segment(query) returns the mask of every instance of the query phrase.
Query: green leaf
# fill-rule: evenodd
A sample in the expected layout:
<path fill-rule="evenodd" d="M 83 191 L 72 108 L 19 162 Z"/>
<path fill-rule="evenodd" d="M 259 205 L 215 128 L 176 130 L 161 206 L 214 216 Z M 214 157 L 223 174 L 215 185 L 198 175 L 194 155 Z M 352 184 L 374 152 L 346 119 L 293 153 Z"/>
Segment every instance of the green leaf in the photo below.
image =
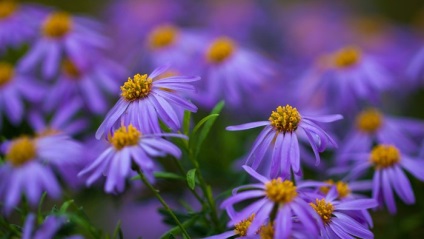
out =
<path fill-rule="evenodd" d="M 121 227 L 121 220 L 119 220 L 116 226 L 114 231 L 113 236 L 112 238 L 114 239 L 118 238 L 118 234 L 119 235 L 119 239 L 123 239 L 124 237 L 123 238 L 123 233 Z"/>
<path fill-rule="evenodd" d="M 196 175 L 196 169 L 192 169 L 187 172 L 187 178 L 186 176 L 188 185 L 192 191 L 195 187 Z"/>
<path fill-rule="evenodd" d="M 72 199 L 70 200 L 69 200 L 63 203 L 59 210 L 60 213 L 65 213 L 69 207 L 70 206 L 74 203 L 74 200 Z"/>
<path fill-rule="evenodd" d="M 191 113 L 191 112 L 187 110 L 184 112 L 183 127 L 183 133 L 186 135 L 188 135 L 190 125 Z"/>
<path fill-rule="evenodd" d="M 184 177 L 174 173 L 168 172 L 155 172 L 154 174 L 155 178 L 160 179 L 178 180 L 187 180 Z M 133 177 L 132 176 L 131 180 L 139 180 L 141 179 L 139 175 L 137 175 Z"/>
<path fill-rule="evenodd" d="M 199 130 L 201 126 L 207 122 L 207 121 L 217 117 L 220 115 L 218 114 L 211 114 L 205 117 L 201 120 L 199 122 L 194 128 L 192 134 L 192 135 L 196 135 L 198 130 Z"/>
<path fill-rule="evenodd" d="M 175 238 L 174 234 L 175 235 L 181 234 L 181 228 L 178 226 L 172 228 L 163 234 L 160 238 L 163 239 Z M 196 222 L 199 217 L 198 215 L 197 215 L 192 218 L 182 223 L 183 227 L 186 228 L 190 227 L 192 225 Z"/>

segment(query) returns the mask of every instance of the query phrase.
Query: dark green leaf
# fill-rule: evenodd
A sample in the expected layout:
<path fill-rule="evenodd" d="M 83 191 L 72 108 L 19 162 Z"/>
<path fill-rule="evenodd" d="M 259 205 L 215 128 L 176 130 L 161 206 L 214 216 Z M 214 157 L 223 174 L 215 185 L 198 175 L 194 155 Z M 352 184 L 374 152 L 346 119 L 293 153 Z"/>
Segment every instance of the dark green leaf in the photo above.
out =
<path fill-rule="evenodd" d="M 193 190 L 195 188 L 196 174 L 196 169 L 192 169 L 187 172 L 187 182 L 189 187 Z"/>
<path fill-rule="evenodd" d="M 155 178 L 160 179 L 178 180 L 187 180 L 184 177 L 174 173 L 168 172 L 155 172 L 154 174 Z M 132 176 L 131 180 L 140 180 L 140 176 L 138 175 L 137 175 L 133 177 Z"/>

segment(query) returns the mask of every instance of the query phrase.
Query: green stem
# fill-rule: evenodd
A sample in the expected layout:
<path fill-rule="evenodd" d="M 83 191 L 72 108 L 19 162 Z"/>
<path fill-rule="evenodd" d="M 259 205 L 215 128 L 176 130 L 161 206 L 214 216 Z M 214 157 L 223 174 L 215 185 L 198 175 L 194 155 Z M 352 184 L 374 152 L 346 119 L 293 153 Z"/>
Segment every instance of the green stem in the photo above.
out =
<path fill-rule="evenodd" d="M 184 227 L 173 212 L 165 201 L 160 195 L 158 192 L 158 190 L 154 188 L 152 184 L 151 184 L 140 170 L 141 169 L 136 169 L 137 173 L 139 174 L 142 181 L 154 194 L 159 201 L 160 201 L 164 208 L 170 215 L 180 228 L 182 232 L 186 237 L 186 238 L 190 239 L 190 237 L 188 233 L 185 229 Z"/>
<path fill-rule="evenodd" d="M 181 174 L 184 176 L 186 176 L 186 173 L 179 160 L 174 157 L 174 161 L 175 161 Z M 193 189 L 189 188 L 192 193 L 201 204 L 204 205 L 204 201 L 203 200 L 197 192 Z"/>

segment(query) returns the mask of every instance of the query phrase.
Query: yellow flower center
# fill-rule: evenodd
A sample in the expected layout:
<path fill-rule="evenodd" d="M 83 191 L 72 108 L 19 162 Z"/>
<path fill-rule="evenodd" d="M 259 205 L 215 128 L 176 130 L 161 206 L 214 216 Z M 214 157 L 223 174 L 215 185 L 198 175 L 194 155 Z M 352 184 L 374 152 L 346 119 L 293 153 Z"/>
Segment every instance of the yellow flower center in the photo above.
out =
<path fill-rule="evenodd" d="M 375 132 L 381 127 L 382 123 L 382 118 L 383 118 L 381 113 L 375 109 L 369 109 L 362 111 L 356 118 L 356 125 L 358 129 L 366 133 L 373 133 Z"/>
<path fill-rule="evenodd" d="M 241 236 L 245 236 L 247 235 L 247 231 L 253 220 L 255 216 L 253 213 L 252 215 L 247 218 L 248 219 L 243 220 L 235 225 L 235 227 L 234 231 L 236 235 Z"/>
<path fill-rule="evenodd" d="M 2 62 L 0 62 L 0 87 L 4 86 L 5 85 L 10 82 L 13 78 L 15 73 L 14 70 L 13 66 L 10 64 Z"/>
<path fill-rule="evenodd" d="M 73 26 L 73 21 L 71 17 L 68 13 L 62 12 L 56 12 L 51 14 L 50 14 L 44 22 L 42 26 L 42 30 L 43 34 L 44 35 L 51 38 L 60 38 L 64 36 L 70 31 L 72 30 Z"/>
<path fill-rule="evenodd" d="M 338 193 L 339 197 L 339 198 L 343 198 L 349 195 L 351 191 L 347 183 L 346 183 L 342 181 L 338 181 L 336 184 L 331 178 L 330 180 L 326 180 L 325 183 L 332 185 L 336 185 L 336 189 Z M 330 186 L 322 186 L 321 188 L 320 186 L 320 191 L 325 194 L 326 194 L 329 192 L 330 188 Z"/>
<path fill-rule="evenodd" d="M 272 113 L 270 117 L 269 116 L 269 120 L 276 131 L 281 132 L 287 133 L 288 132 L 292 132 L 296 130 L 301 120 L 301 117 L 297 109 L 289 105 L 285 105 L 287 106 L 278 106 L 276 110 L 277 111 L 272 111 Z"/>
<path fill-rule="evenodd" d="M 354 47 L 347 47 L 338 51 L 333 55 L 334 59 L 334 63 L 336 67 L 341 68 L 347 68 L 352 66 L 356 64 L 360 61 L 361 56 L 361 52 L 358 48 Z"/>
<path fill-rule="evenodd" d="M 372 149 L 370 159 L 371 163 L 373 163 L 377 170 L 378 169 L 390 167 L 396 164 L 400 161 L 400 155 L 399 151 L 395 146 L 389 145 L 380 145 L 382 144 L 378 145 Z"/>
<path fill-rule="evenodd" d="M 4 19 L 10 16 L 14 13 L 15 13 L 18 7 L 18 6 L 14 1 L 8 0 L 4 0 L 6 1 L 0 1 L 0 19 Z"/>
<path fill-rule="evenodd" d="M 231 57 L 233 53 L 235 48 L 235 44 L 230 38 L 224 37 L 220 37 L 212 43 L 207 52 L 207 60 L 213 63 L 220 63 Z"/>
<path fill-rule="evenodd" d="M 63 72 L 71 78 L 74 79 L 79 79 L 81 75 L 81 73 L 79 69 L 77 67 L 71 60 L 67 59 L 64 59 L 62 63 L 62 68 Z"/>
<path fill-rule="evenodd" d="M 273 225 L 269 223 L 269 224 L 262 226 L 259 230 L 260 239 L 274 239 L 274 229 Z"/>
<path fill-rule="evenodd" d="M 166 25 L 164 26 L 160 26 L 156 28 L 150 33 L 149 38 L 149 43 L 151 48 L 156 49 L 165 47 L 169 46 L 174 43 L 178 35 L 178 30 L 174 26 Z"/>
<path fill-rule="evenodd" d="M 129 78 L 128 79 L 121 88 L 121 96 L 125 98 L 124 99 L 128 101 L 132 101 L 147 97 L 151 91 L 152 87 L 152 79 L 147 77 L 149 76 L 146 74 L 143 75 L 137 74 L 135 75 L 134 75 L 133 79 Z"/>
<path fill-rule="evenodd" d="M 265 184 L 265 188 L 266 196 L 271 200 L 276 203 L 287 203 L 292 201 L 297 195 L 296 186 L 294 186 L 293 182 L 288 180 L 282 181 L 281 177 L 276 179 L 273 179 Z"/>
<path fill-rule="evenodd" d="M 113 136 L 110 139 L 111 144 L 116 148 L 114 149 L 120 150 L 125 147 L 129 146 L 133 146 L 138 144 L 141 134 L 142 133 L 135 128 L 135 127 L 130 124 L 128 127 L 122 126 L 114 132 Z"/>
<path fill-rule="evenodd" d="M 36 157 L 36 147 L 33 140 L 26 136 L 23 136 L 11 142 L 10 148 L 8 150 L 6 154 L 6 158 L 12 165 L 16 167 L 20 166 L 33 159 Z"/>
<path fill-rule="evenodd" d="M 331 221 L 333 210 L 334 212 L 334 207 L 330 202 L 326 202 L 325 199 L 316 199 L 315 203 L 310 203 L 310 205 L 317 213 L 320 216 L 324 223 L 328 223 Z"/>

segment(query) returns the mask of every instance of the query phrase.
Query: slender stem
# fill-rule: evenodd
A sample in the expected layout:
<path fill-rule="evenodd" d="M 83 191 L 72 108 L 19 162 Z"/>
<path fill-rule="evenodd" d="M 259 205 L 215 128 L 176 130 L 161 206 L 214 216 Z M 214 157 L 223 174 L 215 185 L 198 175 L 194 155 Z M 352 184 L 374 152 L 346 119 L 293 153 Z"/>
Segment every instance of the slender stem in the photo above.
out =
<path fill-rule="evenodd" d="M 175 161 L 181 174 L 184 176 L 186 175 L 186 173 L 179 160 L 174 157 L 174 161 Z M 203 199 L 200 196 L 194 189 L 189 188 L 189 189 L 199 202 L 203 205 L 204 203 Z"/>
<path fill-rule="evenodd" d="M 173 212 L 165 201 L 160 195 L 158 192 L 158 190 L 154 188 L 152 184 L 151 184 L 140 170 L 141 169 L 136 169 L 137 173 L 139 174 L 142 181 L 154 194 L 159 201 L 160 201 L 164 208 L 170 215 L 180 228 L 183 234 L 189 239 L 190 237 L 188 233 L 185 229 L 184 227 Z"/>

